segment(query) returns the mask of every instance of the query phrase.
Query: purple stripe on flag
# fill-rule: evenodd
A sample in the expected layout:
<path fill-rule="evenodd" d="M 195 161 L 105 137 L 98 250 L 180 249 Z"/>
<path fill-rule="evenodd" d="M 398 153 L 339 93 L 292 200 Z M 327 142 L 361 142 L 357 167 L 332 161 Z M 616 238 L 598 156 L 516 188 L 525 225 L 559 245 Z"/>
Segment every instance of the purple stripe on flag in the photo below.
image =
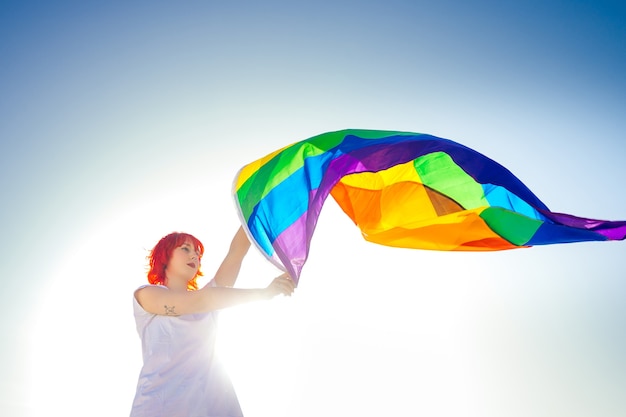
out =
<path fill-rule="evenodd" d="M 302 268 L 308 256 L 308 243 L 311 237 L 305 238 L 308 211 L 307 211 L 279 235 L 272 244 L 275 251 L 275 255 L 280 259 L 286 270 L 294 280 L 296 284 Z"/>
<path fill-rule="evenodd" d="M 554 222 L 570 227 L 592 231 L 603 235 L 612 240 L 622 240 L 626 238 L 626 221 L 610 221 L 584 218 L 562 213 L 547 212 L 542 210 L 541 212 Z"/>

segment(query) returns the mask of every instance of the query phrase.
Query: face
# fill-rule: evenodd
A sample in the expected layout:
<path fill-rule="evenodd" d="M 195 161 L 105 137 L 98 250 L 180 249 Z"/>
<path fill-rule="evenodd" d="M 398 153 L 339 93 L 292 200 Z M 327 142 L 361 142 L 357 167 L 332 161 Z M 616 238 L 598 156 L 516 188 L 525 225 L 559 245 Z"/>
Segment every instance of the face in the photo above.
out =
<path fill-rule="evenodd" d="M 180 278 L 185 280 L 186 282 L 192 279 L 196 274 L 200 266 L 200 255 L 197 251 L 192 242 L 188 241 L 182 245 L 174 249 L 171 256 L 165 271 L 166 275 L 169 279 Z"/>

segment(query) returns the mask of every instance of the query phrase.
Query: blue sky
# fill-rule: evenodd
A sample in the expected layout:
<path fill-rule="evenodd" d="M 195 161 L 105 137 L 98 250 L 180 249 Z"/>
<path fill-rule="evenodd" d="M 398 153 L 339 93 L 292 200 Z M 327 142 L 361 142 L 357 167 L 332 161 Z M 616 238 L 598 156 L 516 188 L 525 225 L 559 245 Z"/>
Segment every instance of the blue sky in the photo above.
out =
<path fill-rule="evenodd" d="M 428 133 L 463 143 L 502 163 L 523 180 L 552 210 L 605 219 L 626 219 L 626 198 L 623 193 L 626 117 L 626 7 L 619 1 L 400 1 L 316 2 L 283 1 L 89 2 L 4 1 L 0 3 L 0 169 L 3 278 L 0 359 L 0 415 L 39 416 L 38 409 L 63 410 L 64 415 L 123 415 L 128 412 L 139 367 L 140 343 L 134 331 L 130 299 L 133 289 L 144 282 L 145 253 L 158 238 L 174 230 L 186 230 L 202 239 L 212 255 L 205 258 L 205 272 L 210 276 L 238 225 L 229 190 L 238 168 L 284 145 L 327 131 L 348 128 L 390 129 Z M 297 296 L 268 305 L 250 306 L 224 315 L 224 348 L 247 415 L 460 415 L 527 415 L 625 415 L 626 367 L 623 242 L 574 244 L 494 254 L 457 254 L 394 250 L 364 243 L 353 226 L 329 203 L 323 212 Z M 256 254 L 251 254 L 240 285 L 264 286 L 276 272 Z"/>

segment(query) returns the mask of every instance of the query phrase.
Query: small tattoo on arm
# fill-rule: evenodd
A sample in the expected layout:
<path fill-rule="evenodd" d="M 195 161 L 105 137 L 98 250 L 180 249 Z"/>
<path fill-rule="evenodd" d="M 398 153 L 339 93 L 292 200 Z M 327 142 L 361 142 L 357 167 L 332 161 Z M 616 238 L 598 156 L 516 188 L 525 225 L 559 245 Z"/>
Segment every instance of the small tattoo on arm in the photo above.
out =
<path fill-rule="evenodd" d="M 175 306 L 168 307 L 167 305 L 164 305 L 165 311 L 165 315 L 177 315 L 175 311 Z"/>

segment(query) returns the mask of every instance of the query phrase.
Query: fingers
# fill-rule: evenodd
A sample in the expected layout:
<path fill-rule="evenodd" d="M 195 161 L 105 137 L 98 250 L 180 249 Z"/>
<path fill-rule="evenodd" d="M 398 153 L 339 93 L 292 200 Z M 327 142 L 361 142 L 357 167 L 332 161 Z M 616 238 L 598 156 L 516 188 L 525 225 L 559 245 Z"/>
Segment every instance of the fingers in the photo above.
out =
<path fill-rule="evenodd" d="M 282 294 L 286 296 L 291 296 L 293 293 L 295 288 L 295 284 L 294 282 L 287 273 L 284 273 L 279 276 L 275 278 L 271 285 L 276 290 L 278 294 Z"/>

